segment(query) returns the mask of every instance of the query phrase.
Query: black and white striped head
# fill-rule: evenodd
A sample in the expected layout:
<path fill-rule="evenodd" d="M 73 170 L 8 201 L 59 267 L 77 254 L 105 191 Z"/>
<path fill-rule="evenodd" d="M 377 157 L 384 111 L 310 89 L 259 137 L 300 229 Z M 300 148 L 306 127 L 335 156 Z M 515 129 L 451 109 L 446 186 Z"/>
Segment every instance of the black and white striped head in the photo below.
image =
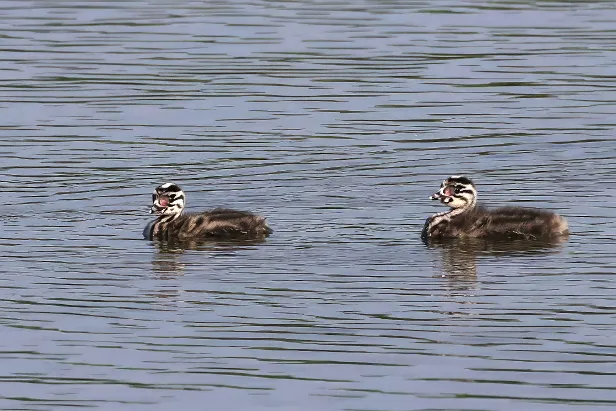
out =
<path fill-rule="evenodd" d="M 168 216 L 180 215 L 185 207 L 186 198 L 184 193 L 178 185 L 171 183 L 164 183 L 155 189 L 152 195 L 152 200 L 153 204 L 150 210 L 150 214 L 155 214 L 161 216 L 167 215 Z"/>
<path fill-rule="evenodd" d="M 439 191 L 433 194 L 429 199 L 436 200 L 440 200 L 440 202 L 454 209 L 463 208 L 471 208 L 476 205 L 477 193 L 474 183 L 469 178 L 462 176 L 451 176 L 442 182 Z"/>

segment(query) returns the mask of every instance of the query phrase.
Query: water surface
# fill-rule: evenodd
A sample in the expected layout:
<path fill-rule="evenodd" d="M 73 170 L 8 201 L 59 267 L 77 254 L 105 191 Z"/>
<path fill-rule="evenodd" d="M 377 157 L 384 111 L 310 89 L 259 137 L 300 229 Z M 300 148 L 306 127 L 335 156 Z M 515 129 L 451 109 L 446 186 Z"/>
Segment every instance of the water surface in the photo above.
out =
<path fill-rule="evenodd" d="M 56 410 L 80 407 L 109 410 L 150 410 L 221 408 L 237 410 L 511 410 L 612 409 L 616 404 L 614 369 L 615 284 L 613 177 L 616 170 L 615 110 L 616 12 L 609 1 L 349 2 L 170 2 L 100 2 L 0 1 L 1 65 L 0 187 L 4 194 L 0 255 L 0 382 L 0 408 L 8 410 Z M 425 217 L 441 209 L 427 198 L 450 173 L 473 177 L 487 205 L 515 204 L 550 208 L 567 217 L 572 231 L 569 241 L 560 245 L 421 244 L 419 236 Z M 167 180 L 183 186 L 193 211 L 222 205 L 266 214 L 275 233 L 263 244 L 202 244 L 184 248 L 142 240 L 152 188 Z"/>

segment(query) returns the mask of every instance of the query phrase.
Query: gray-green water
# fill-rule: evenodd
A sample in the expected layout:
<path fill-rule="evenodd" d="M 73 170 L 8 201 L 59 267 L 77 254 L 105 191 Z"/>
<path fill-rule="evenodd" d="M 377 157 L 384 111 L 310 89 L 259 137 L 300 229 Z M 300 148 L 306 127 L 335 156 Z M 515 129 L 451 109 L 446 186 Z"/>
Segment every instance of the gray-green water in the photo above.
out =
<path fill-rule="evenodd" d="M 0 408 L 4 410 L 60 410 L 78 407 L 107 410 L 511 410 L 612 409 L 616 406 L 615 375 L 616 283 L 614 180 L 616 168 L 616 10 L 611 1 L 312 1 L 235 1 L 226 2 L 0 1 L 0 188 L 5 199 L 0 224 Z M 461 172 L 477 180 L 482 198 L 490 205 L 519 204 L 551 208 L 567 217 L 573 233 L 567 243 L 553 248 L 509 249 L 462 244 L 426 248 L 418 238 L 425 216 L 442 209 L 427 199 L 445 176 Z M 266 214 L 276 233 L 261 245 L 203 245 L 189 249 L 170 248 L 142 240 L 152 188 L 166 180 L 183 185 L 192 211 L 224 205 Z"/>

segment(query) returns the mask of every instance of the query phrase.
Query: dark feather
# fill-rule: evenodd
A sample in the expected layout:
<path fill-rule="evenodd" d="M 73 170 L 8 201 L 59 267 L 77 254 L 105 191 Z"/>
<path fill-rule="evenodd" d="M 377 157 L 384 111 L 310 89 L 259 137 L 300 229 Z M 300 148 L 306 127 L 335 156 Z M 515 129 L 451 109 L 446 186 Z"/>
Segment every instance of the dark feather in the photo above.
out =
<path fill-rule="evenodd" d="M 563 218 L 552 212 L 532 208 L 506 207 L 489 210 L 480 207 L 476 207 L 453 217 L 449 220 L 445 220 L 429 229 L 429 224 L 436 216 L 431 217 L 427 220 L 422 233 L 422 239 L 433 238 L 460 237 L 493 238 L 524 239 L 544 239 L 567 234 L 567 223 Z"/>
<path fill-rule="evenodd" d="M 177 239 L 181 240 L 195 238 L 231 238 L 235 237 L 254 238 L 265 238 L 273 232 L 266 222 L 264 217 L 249 212 L 226 209 L 215 209 L 207 212 L 194 214 L 181 214 L 171 222 L 160 222 L 156 221 L 144 231 L 144 236 L 148 239 Z"/>

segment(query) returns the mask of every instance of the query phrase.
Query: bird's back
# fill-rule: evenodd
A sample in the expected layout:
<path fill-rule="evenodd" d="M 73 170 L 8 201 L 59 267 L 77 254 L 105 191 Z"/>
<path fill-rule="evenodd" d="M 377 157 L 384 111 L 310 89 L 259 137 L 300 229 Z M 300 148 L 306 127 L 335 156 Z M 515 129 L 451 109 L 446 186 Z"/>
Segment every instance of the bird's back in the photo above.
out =
<path fill-rule="evenodd" d="M 467 216 L 461 215 L 459 219 L 453 219 L 452 223 L 453 227 L 467 232 L 469 236 L 482 238 L 493 237 L 522 238 L 549 238 L 565 234 L 568 228 L 566 221 L 555 213 L 549 211 L 531 208 L 513 207 L 504 207 L 491 210 L 478 208 Z"/>
<path fill-rule="evenodd" d="M 433 228 L 431 237 L 465 237 L 488 238 L 535 239 L 544 238 L 552 238 L 568 234 L 568 226 L 566 220 L 554 213 L 549 211 L 531 208 L 513 207 L 506 207 L 490 210 L 478 207 L 468 211 L 447 220 L 443 221 Z"/>
<path fill-rule="evenodd" d="M 154 223 L 152 229 L 151 238 L 169 239 L 174 238 L 179 239 L 218 238 L 243 237 L 250 238 L 259 238 L 266 237 L 273 232 L 267 224 L 265 217 L 248 212 L 220 208 L 201 213 L 182 214 L 172 221 L 166 222 Z"/>

